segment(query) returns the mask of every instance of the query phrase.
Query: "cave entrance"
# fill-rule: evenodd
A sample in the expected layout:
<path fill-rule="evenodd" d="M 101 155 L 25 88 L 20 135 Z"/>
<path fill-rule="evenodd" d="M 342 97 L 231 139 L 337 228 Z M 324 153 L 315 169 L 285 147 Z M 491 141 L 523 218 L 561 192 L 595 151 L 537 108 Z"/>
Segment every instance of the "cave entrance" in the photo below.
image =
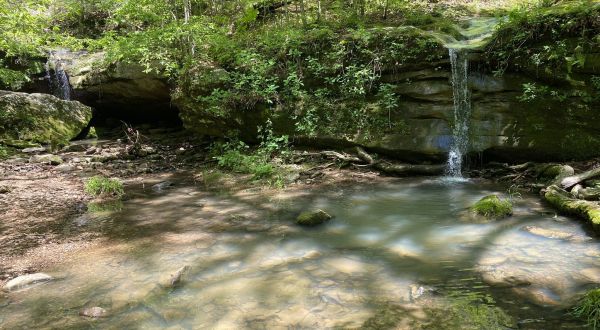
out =
<path fill-rule="evenodd" d="M 162 102 L 129 104 L 97 101 L 86 103 L 93 108 L 93 116 L 89 126 L 94 127 L 99 137 L 110 137 L 121 134 L 125 124 L 141 131 L 156 130 L 161 129 L 163 130 L 176 131 L 183 129 L 183 125 L 179 115 L 179 110 L 169 101 Z"/>

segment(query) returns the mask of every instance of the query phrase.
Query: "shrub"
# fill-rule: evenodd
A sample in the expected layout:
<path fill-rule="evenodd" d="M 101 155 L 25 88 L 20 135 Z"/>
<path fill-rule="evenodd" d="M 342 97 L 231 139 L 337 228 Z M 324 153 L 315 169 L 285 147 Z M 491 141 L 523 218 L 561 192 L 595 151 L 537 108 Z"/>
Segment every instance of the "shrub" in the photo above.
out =
<path fill-rule="evenodd" d="M 122 197 L 124 194 L 124 190 L 123 185 L 118 179 L 108 178 L 101 176 L 94 176 L 86 181 L 85 186 L 85 192 L 91 195 L 96 196 L 105 196 Z"/>
<path fill-rule="evenodd" d="M 484 197 L 474 204 L 471 208 L 472 211 L 480 215 L 490 218 L 501 218 L 512 215 L 512 203 L 508 200 L 501 199 L 495 195 L 490 195 L 485 197 Z"/>
<path fill-rule="evenodd" d="M 597 329 L 600 324 L 600 288 L 587 292 L 585 296 L 581 298 L 577 305 L 573 309 L 572 314 L 579 318 L 586 319 L 587 325 L 593 329 Z"/>

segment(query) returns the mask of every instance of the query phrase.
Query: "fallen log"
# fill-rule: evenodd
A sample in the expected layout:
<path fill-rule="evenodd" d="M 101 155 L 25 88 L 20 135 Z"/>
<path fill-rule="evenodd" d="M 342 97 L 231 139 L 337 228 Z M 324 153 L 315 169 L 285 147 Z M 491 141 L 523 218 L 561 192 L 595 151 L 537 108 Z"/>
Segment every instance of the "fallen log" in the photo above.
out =
<path fill-rule="evenodd" d="M 580 183 L 587 180 L 592 179 L 596 177 L 600 177 L 600 167 L 596 168 L 577 175 L 570 176 L 563 178 L 560 182 L 560 187 L 567 190 Z"/>
<path fill-rule="evenodd" d="M 561 213 L 573 215 L 580 217 L 588 221 L 592 226 L 595 231 L 600 232 L 600 204 L 593 202 L 576 199 L 570 193 L 556 185 L 552 185 L 545 189 L 544 199 L 547 201 Z"/>
<path fill-rule="evenodd" d="M 445 165 L 425 165 L 403 164 L 377 163 L 372 166 L 378 170 L 388 174 L 401 176 L 408 175 L 438 175 L 443 174 L 445 169 Z"/>
<path fill-rule="evenodd" d="M 363 161 L 358 157 L 350 155 L 343 154 L 335 151 L 322 151 L 320 154 L 325 157 L 350 163 L 354 162 L 358 162 L 359 163 Z"/>
<path fill-rule="evenodd" d="M 356 149 L 358 157 L 366 163 L 369 164 L 374 164 L 375 162 L 372 156 L 366 152 L 363 148 L 359 147 L 356 147 Z"/>

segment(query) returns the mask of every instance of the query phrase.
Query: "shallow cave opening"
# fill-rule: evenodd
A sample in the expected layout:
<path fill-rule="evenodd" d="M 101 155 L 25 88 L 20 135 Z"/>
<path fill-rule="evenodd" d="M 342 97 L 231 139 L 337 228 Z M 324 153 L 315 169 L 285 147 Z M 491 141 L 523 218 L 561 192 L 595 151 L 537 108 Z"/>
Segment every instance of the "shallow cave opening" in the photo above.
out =
<path fill-rule="evenodd" d="M 93 109 L 93 116 L 88 127 L 94 127 L 99 137 L 111 137 L 120 132 L 126 124 L 127 125 L 140 130 L 165 129 L 176 131 L 182 129 L 183 125 L 179 115 L 179 110 L 169 102 L 159 102 L 152 104 L 124 104 L 105 102 L 93 102 L 89 104 Z"/>

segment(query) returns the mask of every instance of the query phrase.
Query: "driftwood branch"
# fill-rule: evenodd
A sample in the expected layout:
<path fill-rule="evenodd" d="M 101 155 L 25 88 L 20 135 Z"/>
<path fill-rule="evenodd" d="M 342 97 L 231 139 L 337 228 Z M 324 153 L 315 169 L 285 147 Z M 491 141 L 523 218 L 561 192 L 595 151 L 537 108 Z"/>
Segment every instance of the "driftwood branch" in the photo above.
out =
<path fill-rule="evenodd" d="M 403 164 L 377 163 L 373 166 L 377 169 L 385 173 L 393 175 L 401 175 L 399 176 L 408 175 L 439 175 L 444 173 L 445 167 L 444 165 L 425 165 Z"/>
<path fill-rule="evenodd" d="M 595 178 L 596 177 L 600 177 L 600 167 L 599 167 L 597 168 L 596 168 L 580 174 L 567 177 L 562 179 L 560 183 L 560 187 L 567 190 L 584 181 Z"/>
<path fill-rule="evenodd" d="M 355 162 L 361 162 L 363 161 L 359 158 L 355 156 L 344 154 L 334 151 L 322 151 L 320 154 L 328 158 L 339 160 L 345 162 L 350 162 L 348 163 Z"/>

